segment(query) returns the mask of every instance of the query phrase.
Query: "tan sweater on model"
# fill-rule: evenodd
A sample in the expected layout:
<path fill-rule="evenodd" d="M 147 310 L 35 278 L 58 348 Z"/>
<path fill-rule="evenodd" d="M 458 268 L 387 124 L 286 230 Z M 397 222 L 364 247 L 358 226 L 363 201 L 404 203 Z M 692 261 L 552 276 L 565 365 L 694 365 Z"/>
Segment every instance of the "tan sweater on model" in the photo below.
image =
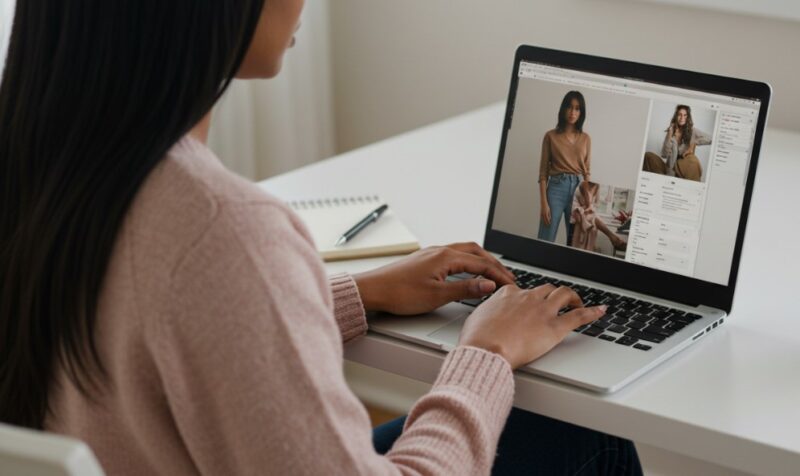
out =
<path fill-rule="evenodd" d="M 539 174 L 539 181 L 546 181 L 549 176 L 561 174 L 570 174 L 583 176 L 584 180 L 589 180 L 591 173 L 591 138 L 587 133 L 583 132 L 578 135 L 576 140 L 573 144 L 567 138 L 566 134 L 558 132 L 554 129 L 547 132 L 543 138 Z"/>
<path fill-rule="evenodd" d="M 498 439 L 511 405 L 514 383 L 508 363 L 499 356 L 476 348 L 459 347 L 447 357 L 434 387 L 412 408 L 403 434 L 386 457 L 373 451 L 368 413 L 349 389 L 343 375 L 343 343 L 365 333 L 367 325 L 357 286 L 347 274 L 328 279 L 304 226 L 290 210 L 255 185 L 227 171 L 205 145 L 187 137 L 178 142 L 143 184 L 121 227 L 101 292 L 95 332 L 99 353 L 109 375 L 107 385 L 88 400 L 61 373 L 51 391 L 52 415 L 44 424 L 48 430 L 74 436 L 88 442 L 108 475 L 267 474 L 291 475 L 416 474 L 488 474 Z"/>

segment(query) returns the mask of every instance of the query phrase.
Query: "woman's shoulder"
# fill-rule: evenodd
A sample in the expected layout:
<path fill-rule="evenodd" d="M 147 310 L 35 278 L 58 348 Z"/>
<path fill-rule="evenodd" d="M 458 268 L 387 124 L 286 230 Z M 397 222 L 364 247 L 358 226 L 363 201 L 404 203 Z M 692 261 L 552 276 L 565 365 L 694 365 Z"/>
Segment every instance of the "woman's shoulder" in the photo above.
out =
<path fill-rule="evenodd" d="M 188 135 L 175 144 L 168 153 L 163 162 L 163 173 L 175 184 L 180 184 L 196 193 L 204 195 L 216 202 L 260 201 L 280 203 L 277 199 L 251 181 L 227 169 L 213 151 L 204 144 Z"/>
<path fill-rule="evenodd" d="M 149 255 L 154 253 L 165 257 L 164 266 L 175 265 L 187 251 L 202 242 L 204 238 L 219 233 L 224 234 L 226 227 L 231 234 L 255 233 L 257 228 L 268 234 L 276 228 L 287 227 L 299 232 L 298 237 L 306 235 L 301 225 L 288 207 L 254 183 L 226 169 L 215 155 L 203 144 L 193 139 L 184 138 L 176 144 L 143 183 L 129 210 L 129 221 L 134 237 L 157 236 L 158 240 L 144 241 L 137 239 L 135 243 L 140 251 Z M 270 219 L 263 222 L 264 215 L 269 215 Z M 262 223 L 250 223 L 259 219 Z M 230 227 L 247 228 L 235 230 Z"/>

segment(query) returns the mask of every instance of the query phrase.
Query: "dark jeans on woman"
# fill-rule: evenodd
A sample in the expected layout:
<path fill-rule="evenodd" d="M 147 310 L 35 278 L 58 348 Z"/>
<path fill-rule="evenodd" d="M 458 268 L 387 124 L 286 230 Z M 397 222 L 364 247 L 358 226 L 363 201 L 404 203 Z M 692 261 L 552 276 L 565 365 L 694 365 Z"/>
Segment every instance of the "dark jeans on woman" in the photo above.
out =
<path fill-rule="evenodd" d="M 500 438 L 492 473 L 494 475 L 643 475 L 635 445 L 630 441 L 518 409 L 513 408 Z M 377 452 L 381 454 L 387 453 L 396 439 L 400 436 L 406 417 L 402 417 L 373 429 L 373 443 Z"/>

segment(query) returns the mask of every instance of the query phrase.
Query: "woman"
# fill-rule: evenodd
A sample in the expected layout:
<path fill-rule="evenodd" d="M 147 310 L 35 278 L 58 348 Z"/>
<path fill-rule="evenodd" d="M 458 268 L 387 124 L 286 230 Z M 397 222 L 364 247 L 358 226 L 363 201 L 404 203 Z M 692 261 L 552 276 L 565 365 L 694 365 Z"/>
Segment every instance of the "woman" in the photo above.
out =
<path fill-rule="evenodd" d="M 684 105 L 677 105 L 664 139 L 661 152 L 661 157 L 652 152 L 645 153 L 643 170 L 696 181 L 702 181 L 702 167 L 699 160 L 695 154 L 696 146 L 712 144 L 710 135 L 694 127 L 690 106 Z"/>
<path fill-rule="evenodd" d="M 211 109 L 233 77 L 265 78 L 277 75 L 285 50 L 292 44 L 303 2 L 299 0 L 141 0 L 134 2 L 57 2 L 30 0 L 18 4 L 0 95 L 0 417 L 0 421 L 72 435 L 88 442 L 108 474 L 487 474 L 514 394 L 511 370 L 545 353 L 576 327 L 601 317 L 603 308 L 583 308 L 572 290 L 547 286 L 525 292 L 513 286 L 511 274 L 476 244 L 461 244 L 425 249 L 391 265 L 368 273 L 327 277 L 304 226 L 285 205 L 225 169 L 205 144 Z M 342 344 L 366 332 L 365 310 L 410 314 L 428 311 L 452 300 L 485 295 L 500 286 L 500 291 L 472 314 L 432 390 L 411 410 L 402 433 L 383 456 L 374 449 L 367 415 L 342 376 Z M 519 421 L 528 431 L 538 422 L 550 431 L 539 447 L 552 454 L 548 440 L 572 442 L 557 454 L 569 456 L 567 470 L 585 465 L 641 471 L 631 443 L 525 413 Z M 486 277 L 451 283 L 444 278 L 462 270 Z M 529 438 L 511 438 L 509 454 L 515 454 L 514 443 L 531 447 Z M 557 310 L 568 305 L 575 308 L 557 319 Z M 514 426 L 503 435 L 525 434 Z"/>
<path fill-rule="evenodd" d="M 599 184 L 593 182 L 583 181 L 579 186 L 575 194 L 571 208 L 570 223 L 576 226 L 570 246 L 589 251 L 595 251 L 597 232 L 599 231 L 608 237 L 614 249 L 625 251 L 627 242 L 609 229 L 600 216 L 596 212 L 595 206 L 599 189 Z"/>
<path fill-rule="evenodd" d="M 563 216 L 567 234 L 566 244 L 572 243 L 572 228 L 569 221 L 574 193 L 581 179 L 589 182 L 591 174 L 591 137 L 583 131 L 583 125 L 586 119 L 586 107 L 583 95 L 577 91 L 570 91 L 564 96 L 559 109 L 556 128 L 547 132 L 542 140 L 542 150 L 539 171 L 539 181 L 541 209 L 538 239 L 554 242 Z"/>

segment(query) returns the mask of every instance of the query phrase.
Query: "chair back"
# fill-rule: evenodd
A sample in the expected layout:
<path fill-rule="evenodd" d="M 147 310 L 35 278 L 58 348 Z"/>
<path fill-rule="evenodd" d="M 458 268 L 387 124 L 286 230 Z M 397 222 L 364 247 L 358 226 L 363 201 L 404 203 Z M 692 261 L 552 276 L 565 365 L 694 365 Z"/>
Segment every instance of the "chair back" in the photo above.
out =
<path fill-rule="evenodd" d="M 103 476 L 104 474 L 100 466 L 89 447 L 82 441 L 50 433 L 17 427 L 4 424 L 0 424 L 0 474 L 24 476 Z"/>

